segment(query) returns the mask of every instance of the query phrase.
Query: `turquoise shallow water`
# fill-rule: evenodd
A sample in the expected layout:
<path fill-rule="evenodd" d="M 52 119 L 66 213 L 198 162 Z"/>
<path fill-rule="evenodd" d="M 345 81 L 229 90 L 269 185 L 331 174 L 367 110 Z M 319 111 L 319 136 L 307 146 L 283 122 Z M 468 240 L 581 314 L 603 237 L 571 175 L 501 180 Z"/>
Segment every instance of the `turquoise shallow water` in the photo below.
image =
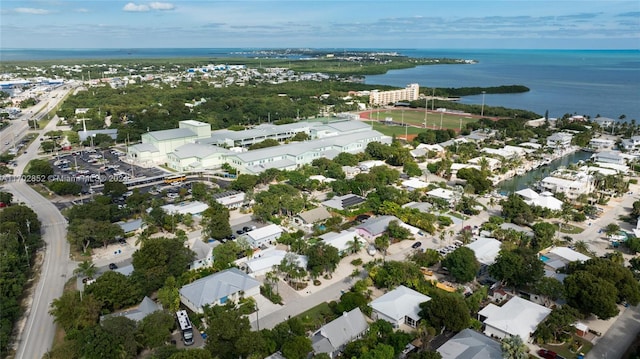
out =
<path fill-rule="evenodd" d="M 449 65 L 423 66 L 410 69 L 391 71 L 383 75 L 367 76 L 365 83 L 370 84 L 379 84 L 403 87 L 409 83 L 418 82 L 421 87 L 480 87 L 519 84 L 529 87 L 532 91 L 520 94 L 485 95 L 485 105 L 531 110 L 541 115 L 548 111 L 550 117 L 562 117 L 565 113 L 585 115 L 593 117 L 599 115 L 615 119 L 624 114 L 626 118 L 640 120 L 640 51 L 629 50 L 408 50 L 402 52 L 414 57 L 475 59 L 480 62 L 470 65 Z M 482 104 L 482 96 L 469 96 L 462 99 L 462 103 Z"/>
<path fill-rule="evenodd" d="M 616 119 L 621 115 L 640 121 L 640 50 L 506 50 L 414 49 L 357 49 L 371 51 L 396 52 L 413 57 L 472 59 L 480 62 L 472 65 L 448 65 L 422 66 L 410 69 L 391 71 L 384 75 L 366 76 L 366 84 L 377 84 L 404 87 L 409 83 L 418 82 L 421 87 L 465 87 L 511 85 L 515 84 L 527 86 L 532 90 L 524 94 L 485 95 L 485 101 L 487 105 L 530 110 L 542 115 L 548 110 L 551 117 L 560 117 L 567 113 L 594 116 L 599 115 Z M 174 48 L 152 49 L 0 49 L 1 61 L 67 59 L 159 58 L 182 57 L 225 57 L 252 56 L 252 49 L 212 48 Z M 482 96 L 469 96 L 462 99 L 463 103 L 478 104 L 482 103 Z"/>

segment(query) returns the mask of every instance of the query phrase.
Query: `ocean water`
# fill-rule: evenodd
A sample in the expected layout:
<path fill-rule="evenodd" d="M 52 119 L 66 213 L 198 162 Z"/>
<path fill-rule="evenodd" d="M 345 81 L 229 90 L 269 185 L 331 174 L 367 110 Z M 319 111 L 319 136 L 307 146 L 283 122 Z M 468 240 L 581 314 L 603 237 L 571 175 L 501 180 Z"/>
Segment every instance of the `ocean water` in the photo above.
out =
<path fill-rule="evenodd" d="M 640 50 L 497 50 L 423 49 L 358 49 L 369 51 L 396 52 L 413 57 L 470 59 L 477 60 L 478 64 L 466 65 L 433 65 L 401 70 L 394 70 L 382 75 L 366 76 L 365 83 L 403 87 L 410 83 L 419 83 L 421 87 L 480 87 L 518 84 L 529 87 L 531 91 L 521 94 L 485 95 L 484 101 L 486 105 L 529 110 L 542 115 L 548 110 L 550 117 L 560 117 L 567 113 L 594 117 L 598 115 L 615 119 L 624 114 L 627 120 L 635 119 L 640 123 Z M 145 48 L 141 49 L 0 49 L 0 61 L 75 59 L 169 58 L 184 57 L 253 57 L 256 49 L 222 48 L 168 48 L 162 49 Z M 470 104 L 482 104 L 482 95 L 463 97 L 460 102 Z M 339 52 L 346 49 L 333 49 Z"/>
<path fill-rule="evenodd" d="M 475 59 L 480 62 L 469 65 L 445 65 L 423 66 L 410 69 L 390 71 L 383 75 L 366 76 L 365 83 L 387 85 L 403 87 L 410 83 L 419 83 L 421 87 L 481 87 L 518 84 L 529 87 L 530 91 L 526 93 L 497 95 L 485 94 L 485 105 L 531 110 L 541 115 L 548 111 L 550 117 L 560 117 L 567 113 L 594 117 L 598 115 L 615 119 L 624 114 L 627 120 L 634 119 L 640 121 L 640 51 L 628 50 L 411 50 L 403 50 L 402 53 L 414 57 Z M 460 102 L 470 104 L 482 104 L 482 95 L 463 97 Z"/>

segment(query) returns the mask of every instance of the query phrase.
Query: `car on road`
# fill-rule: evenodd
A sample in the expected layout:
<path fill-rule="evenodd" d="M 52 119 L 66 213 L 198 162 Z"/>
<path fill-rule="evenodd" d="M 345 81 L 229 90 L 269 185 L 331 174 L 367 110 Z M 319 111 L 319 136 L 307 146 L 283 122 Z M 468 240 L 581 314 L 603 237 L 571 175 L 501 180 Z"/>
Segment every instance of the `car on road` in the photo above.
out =
<path fill-rule="evenodd" d="M 247 232 L 251 231 L 252 229 L 251 227 L 245 226 L 244 226 L 242 230 L 246 233 Z"/>
<path fill-rule="evenodd" d="M 411 246 L 414 250 L 415 249 L 419 248 L 422 244 L 421 242 L 417 242 L 415 243 Z"/>
<path fill-rule="evenodd" d="M 547 359 L 564 359 L 564 358 L 553 351 L 545 349 L 541 349 L 536 353 L 541 357 Z"/>
<path fill-rule="evenodd" d="M 241 235 L 245 233 L 245 230 L 244 229 L 240 229 L 235 232 L 239 235 Z"/>
<path fill-rule="evenodd" d="M 114 263 L 110 263 L 108 266 L 110 270 L 114 270 L 118 268 L 118 266 Z"/>

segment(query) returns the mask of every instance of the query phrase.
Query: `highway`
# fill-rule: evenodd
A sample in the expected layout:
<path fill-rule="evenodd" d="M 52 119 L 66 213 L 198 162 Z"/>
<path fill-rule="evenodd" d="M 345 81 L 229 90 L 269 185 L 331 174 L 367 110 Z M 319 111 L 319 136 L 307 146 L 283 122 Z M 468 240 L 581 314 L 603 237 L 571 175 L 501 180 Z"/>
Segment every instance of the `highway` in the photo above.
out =
<path fill-rule="evenodd" d="M 62 295 L 65 282 L 71 276 L 76 264 L 69 259 L 70 247 L 66 240 L 67 224 L 65 219 L 54 205 L 24 182 L 13 182 L 1 185 L 3 190 L 13 193 L 14 201 L 23 203 L 35 211 L 42 224 L 42 238 L 45 244 L 44 259 L 38 281 L 29 307 L 26 311 L 27 320 L 18 339 L 16 358 L 23 359 L 40 359 L 51 349 L 56 329 L 53 319 L 49 314 L 50 305 L 54 299 Z M 21 174 L 29 161 L 37 157 L 40 141 L 46 132 L 55 130 L 58 119 L 56 115 L 38 134 L 38 137 L 26 148 L 26 153 L 16 158 L 17 165 L 14 169 L 14 174 Z M 42 105 L 46 105 L 50 109 L 57 105 L 68 90 L 61 89 L 50 94 L 57 93 L 53 102 L 49 100 L 41 101 Z M 12 121 L 16 128 L 26 130 L 21 124 L 25 124 L 29 121 L 20 119 Z"/>

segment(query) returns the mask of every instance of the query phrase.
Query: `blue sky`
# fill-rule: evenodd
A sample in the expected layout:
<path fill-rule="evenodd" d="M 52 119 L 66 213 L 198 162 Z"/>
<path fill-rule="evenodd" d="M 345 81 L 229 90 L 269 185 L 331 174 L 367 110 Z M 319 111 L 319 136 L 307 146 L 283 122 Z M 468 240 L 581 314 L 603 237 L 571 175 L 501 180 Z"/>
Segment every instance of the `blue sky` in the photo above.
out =
<path fill-rule="evenodd" d="M 221 48 L 236 47 L 281 48 L 285 47 L 338 48 L 511 48 L 544 49 L 640 49 L 640 1 L 605 0 L 601 1 L 484 0 L 466 1 L 451 0 L 443 1 L 419 0 L 406 1 L 346 0 L 246 1 L 242 0 L 210 1 L 116 1 L 100 0 L 78 1 L 50 0 L 3 0 L 0 4 L 0 47 L 5 48 L 124 48 L 191 47 Z"/>

